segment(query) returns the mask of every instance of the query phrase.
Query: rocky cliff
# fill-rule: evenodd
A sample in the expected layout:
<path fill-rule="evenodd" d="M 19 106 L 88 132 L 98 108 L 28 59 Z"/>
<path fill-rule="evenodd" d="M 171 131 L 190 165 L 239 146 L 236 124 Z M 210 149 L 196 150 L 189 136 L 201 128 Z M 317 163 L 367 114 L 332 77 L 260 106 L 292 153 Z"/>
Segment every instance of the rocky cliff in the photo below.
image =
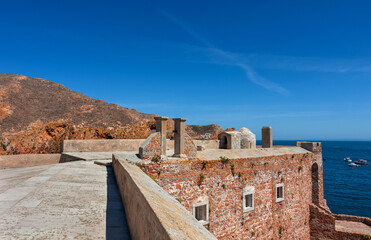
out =
<path fill-rule="evenodd" d="M 71 90 L 59 84 L 44 79 L 28 77 L 22 75 L 0 74 L 0 154 L 43 153 L 52 153 L 59 152 L 61 143 L 65 139 L 110 139 L 133 138 L 147 138 L 156 126 L 153 120 L 154 114 L 146 114 L 114 104 L 110 104 L 102 100 L 94 99 L 80 93 Z M 194 138 L 201 138 L 201 135 L 207 132 L 211 133 L 214 139 L 222 129 L 216 124 L 201 126 L 187 125 L 187 132 Z M 169 130 L 173 123 L 169 120 Z"/>

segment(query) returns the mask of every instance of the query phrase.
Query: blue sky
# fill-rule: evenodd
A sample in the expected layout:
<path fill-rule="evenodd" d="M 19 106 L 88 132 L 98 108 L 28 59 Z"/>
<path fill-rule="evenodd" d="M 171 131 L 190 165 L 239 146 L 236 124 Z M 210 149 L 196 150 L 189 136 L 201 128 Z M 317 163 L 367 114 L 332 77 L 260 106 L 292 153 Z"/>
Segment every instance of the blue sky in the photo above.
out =
<path fill-rule="evenodd" d="M 18 74 L 48 79 L 94 98 L 98 98 L 143 112 L 173 117 L 186 117 L 189 124 L 204 124 L 217 123 L 223 127 L 248 127 L 260 137 L 261 126 L 272 125 L 275 139 L 371 140 L 371 1 L 168 1 L 0 1 L 0 72 Z"/>

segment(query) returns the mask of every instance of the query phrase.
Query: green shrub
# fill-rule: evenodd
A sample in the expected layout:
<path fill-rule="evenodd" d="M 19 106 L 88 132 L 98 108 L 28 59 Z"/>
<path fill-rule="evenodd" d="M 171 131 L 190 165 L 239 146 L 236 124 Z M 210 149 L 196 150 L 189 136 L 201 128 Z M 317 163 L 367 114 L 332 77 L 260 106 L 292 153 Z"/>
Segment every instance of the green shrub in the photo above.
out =
<path fill-rule="evenodd" d="M 205 178 L 204 174 L 202 172 L 199 177 L 198 184 L 198 186 L 200 186 L 204 180 Z"/>
<path fill-rule="evenodd" d="M 224 166 L 227 162 L 228 164 L 229 159 L 225 157 L 219 156 L 221 157 L 219 157 L 222 164 L 223 164 L 223 169 L 224 167 Z"/>
<path fill-rule="evenodd" d="M 156 155 L 152 157 L 151 161 L 157 163 L 161 161 L 161 159 L 159 155 Z"/>

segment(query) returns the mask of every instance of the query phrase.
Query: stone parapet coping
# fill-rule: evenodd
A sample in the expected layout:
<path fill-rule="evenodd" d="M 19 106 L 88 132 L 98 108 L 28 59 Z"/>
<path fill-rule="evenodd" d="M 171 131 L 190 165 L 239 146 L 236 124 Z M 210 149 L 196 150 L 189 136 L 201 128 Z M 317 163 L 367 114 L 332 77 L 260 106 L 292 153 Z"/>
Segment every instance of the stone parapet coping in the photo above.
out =
<path fill-rule="evenodd" d="M 350 215 L 340 214 L 334 214 L 336 220 L 342 220 L 347 221 L 360 222 L 365 224 L 371 227 L 371 218 L 359 216 Z"/>
<path fill-rule="evenodd" d="M 62 152 L 111 152 L 134 151 L 138 151 L 140 146 L 146 139 L 90 139 L 88 140 L 64 140 L 62 147 Z M 219 140 L 193 140 L 195 145 L 204 145 L 206 149 L 215 149 L 219 148 Z M 174 140 L 167 139 L 166 141 L 167 149 L 174 149 Z"/>
<path fill-rule="evenodd" d="M 222 156 L 231 159 L 240 159 L 249 158 L 262 157 L 277 156 L 291 154 L 299 154 L 312 153 L 300 147 L 274 147 L 272 148 L 268 148 L 246 149 L 206 149 L 205 151 L 201 151 L 197 153 L 197 158 L 201 160 L 213 160 L 218 159 Z"/>
<path fill-rule="evenodd" d="M 131 160 L 126 160 L 125 156 L 119 156 L 113 155 L 113 167 L 125 209 L 131 237 L 134 239 L 198 239 L 217 239 L 193 217 L 177 200 L 172 197 L 138 167 L 134 163 L 128 162 Z"/>
<path fill-rule="evenodd" d="M 161 160 L 160 164 L 185 163 L 187 164 L 196 161 L 220 161 L 220 157 L 224 157 L 230 159 L 250 159 L 268 157 L 282 156 L 286 155 L 305 154 L 313 154 L 311 152 L 299 147 L 289 147 L 284 147 L 265 148 L 253 149 L 208 149 L 204 151 L 197 153 L 197 157 L 192 159 L 186 159 L 173 157 L 168 156 L 167 160 Z M 132 163 L 145 164 L 149 164 L 154 163 L 150 160 L 142 160 L 136 152 L 122 152 L 118 153 L 112 153 L 120 159 L 125 159 Z"/>
<path fill-rule="evenodd" d="M 20 154 L 18 155 L 0 155 L 0 169 L 13 168 L 17 168 L 28 167 L 44 165 L 52 164 L 56 164 L 64 161 L 61 157 L 61 154 Z"/>

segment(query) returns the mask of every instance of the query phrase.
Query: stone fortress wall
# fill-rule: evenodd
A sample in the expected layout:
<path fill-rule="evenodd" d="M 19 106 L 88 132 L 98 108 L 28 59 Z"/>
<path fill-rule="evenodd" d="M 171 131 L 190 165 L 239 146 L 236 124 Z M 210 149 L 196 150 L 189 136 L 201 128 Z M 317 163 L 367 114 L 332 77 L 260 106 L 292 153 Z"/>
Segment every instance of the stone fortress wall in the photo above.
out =
<path fill-rule="evenodd" d="M 300 148 L 288 149 L 279 148 L 279 150 L 271 149 L 265 152 L 265 156 L 238 158 L 228 157 L 223 159 L 223 151 L 220 152 L 222 158 L 216 159 L 198 159 L 193 161 L 183 160 L 170 160 L 159 163 L 152 162 L 140 165 L 142 169 L 153 178 L 171 195 L 179 200 L 188 211 L 192 212 L 194 205 L 201 201 L 209 203 L 209 223 L 205 226 L 219 239 L 310 239 L 310 229 L 309 224 L 310 220 L 309 205 L 313 202 L 320 202 L 323 207 L 327 208 L 323 195 L 322 185 L 322 170 L 321 153 L 313 153 Z M 254 210 L 243 212 L 243 191 L 250 186 L 254 189 Z M 284 183 L 284 200 L 276 203 L 276 184 Z M 312 178 L 312 167 L 316 163 L 318 167 L 318 178 Z M 311 182 L 316 179 L 316 183 Z"/>
<path fill-rule="evenodd" d="M 236 131 L 223 132 L 219 136 L 219 148 L 209 148 L 185 141 L 186 137 L 178 134 L 174 145 L 183 144 L 182 149 L 186 149 L 191 145 L 195 145 L 198 151 L 196 155 L 188 155 L 186 151 L 171 155 L 164 146 L 167 142 L 163 139 L 155 144 L 143 143 L 140 148 L 150 147 L 163 150 L 144 156 L 136 163 L 143 171 L 153 179 L 166 191 L 177 200 L 190 212 L 213 234 L 219 239 L 341 239 L 363 239 L 366 235 L 346 230 L 340 228 L 336 221 L 343 218 L 331 213 L 324 198 L 323 181 L 322 148 L 321 142 L 297 142 L 297 147 L 273 147 L 272 127 L 262 127 L 262 147 L 257 149 L 255 135 L 246 128 Z M 370 226 L 370 220 L 349 215 L 347 224 L 353 224 L 361 221 L 366 229 Z M 160 127 L 157 131 L 158 137 L 165 136 Z M 162 118 L 159 126 L 163 126 L 167 118 Z"/>
<path fill-rule="evenodd" d="M 272 127 L 263 127 L 262 132 L 264 147 L 256 150 L 256 136 L 246 128 L 236 131 L 223 132 L 219 136 L 219 149 L 207 149 L 203 147 L 197 146 L 198 152 L 196 156 L 190 156 L 185 152 L 182 158 L 169 156 L 166 152 L 161 152 L 161 144 L 167 144 L 164 140 L 160 141 L 162 131 L 167 118 L 158 118 L 158 125 L 157 134 L 141 145 L 141 149 L 150 149 L 147 155 L 140 155 L 142 159 L 139 166 L 165 190 L 176 199 L 190 212 L 195 213 L 195 206 L 206 203 L 208 211 L 206 221 L 202 220 L 205 227 L 219 239 L 310 239 L 310 219 L 309 204 L 314 203 L 327 209 L 326 201 L 323 196 L 322 156 L 320 143 L 298 143 L 298 147 L 286 147 L 274 148 L 272 138 Z M 244 194 L 247 190 L 253 192 L 253 207 L 246 212 Z M 284 199 L 277 200 L 277 186 L 284 186 Z M 191 143 L 184 141 L 184 150 Z M 181 142 L 181 134 L 175 142 Z"/>

